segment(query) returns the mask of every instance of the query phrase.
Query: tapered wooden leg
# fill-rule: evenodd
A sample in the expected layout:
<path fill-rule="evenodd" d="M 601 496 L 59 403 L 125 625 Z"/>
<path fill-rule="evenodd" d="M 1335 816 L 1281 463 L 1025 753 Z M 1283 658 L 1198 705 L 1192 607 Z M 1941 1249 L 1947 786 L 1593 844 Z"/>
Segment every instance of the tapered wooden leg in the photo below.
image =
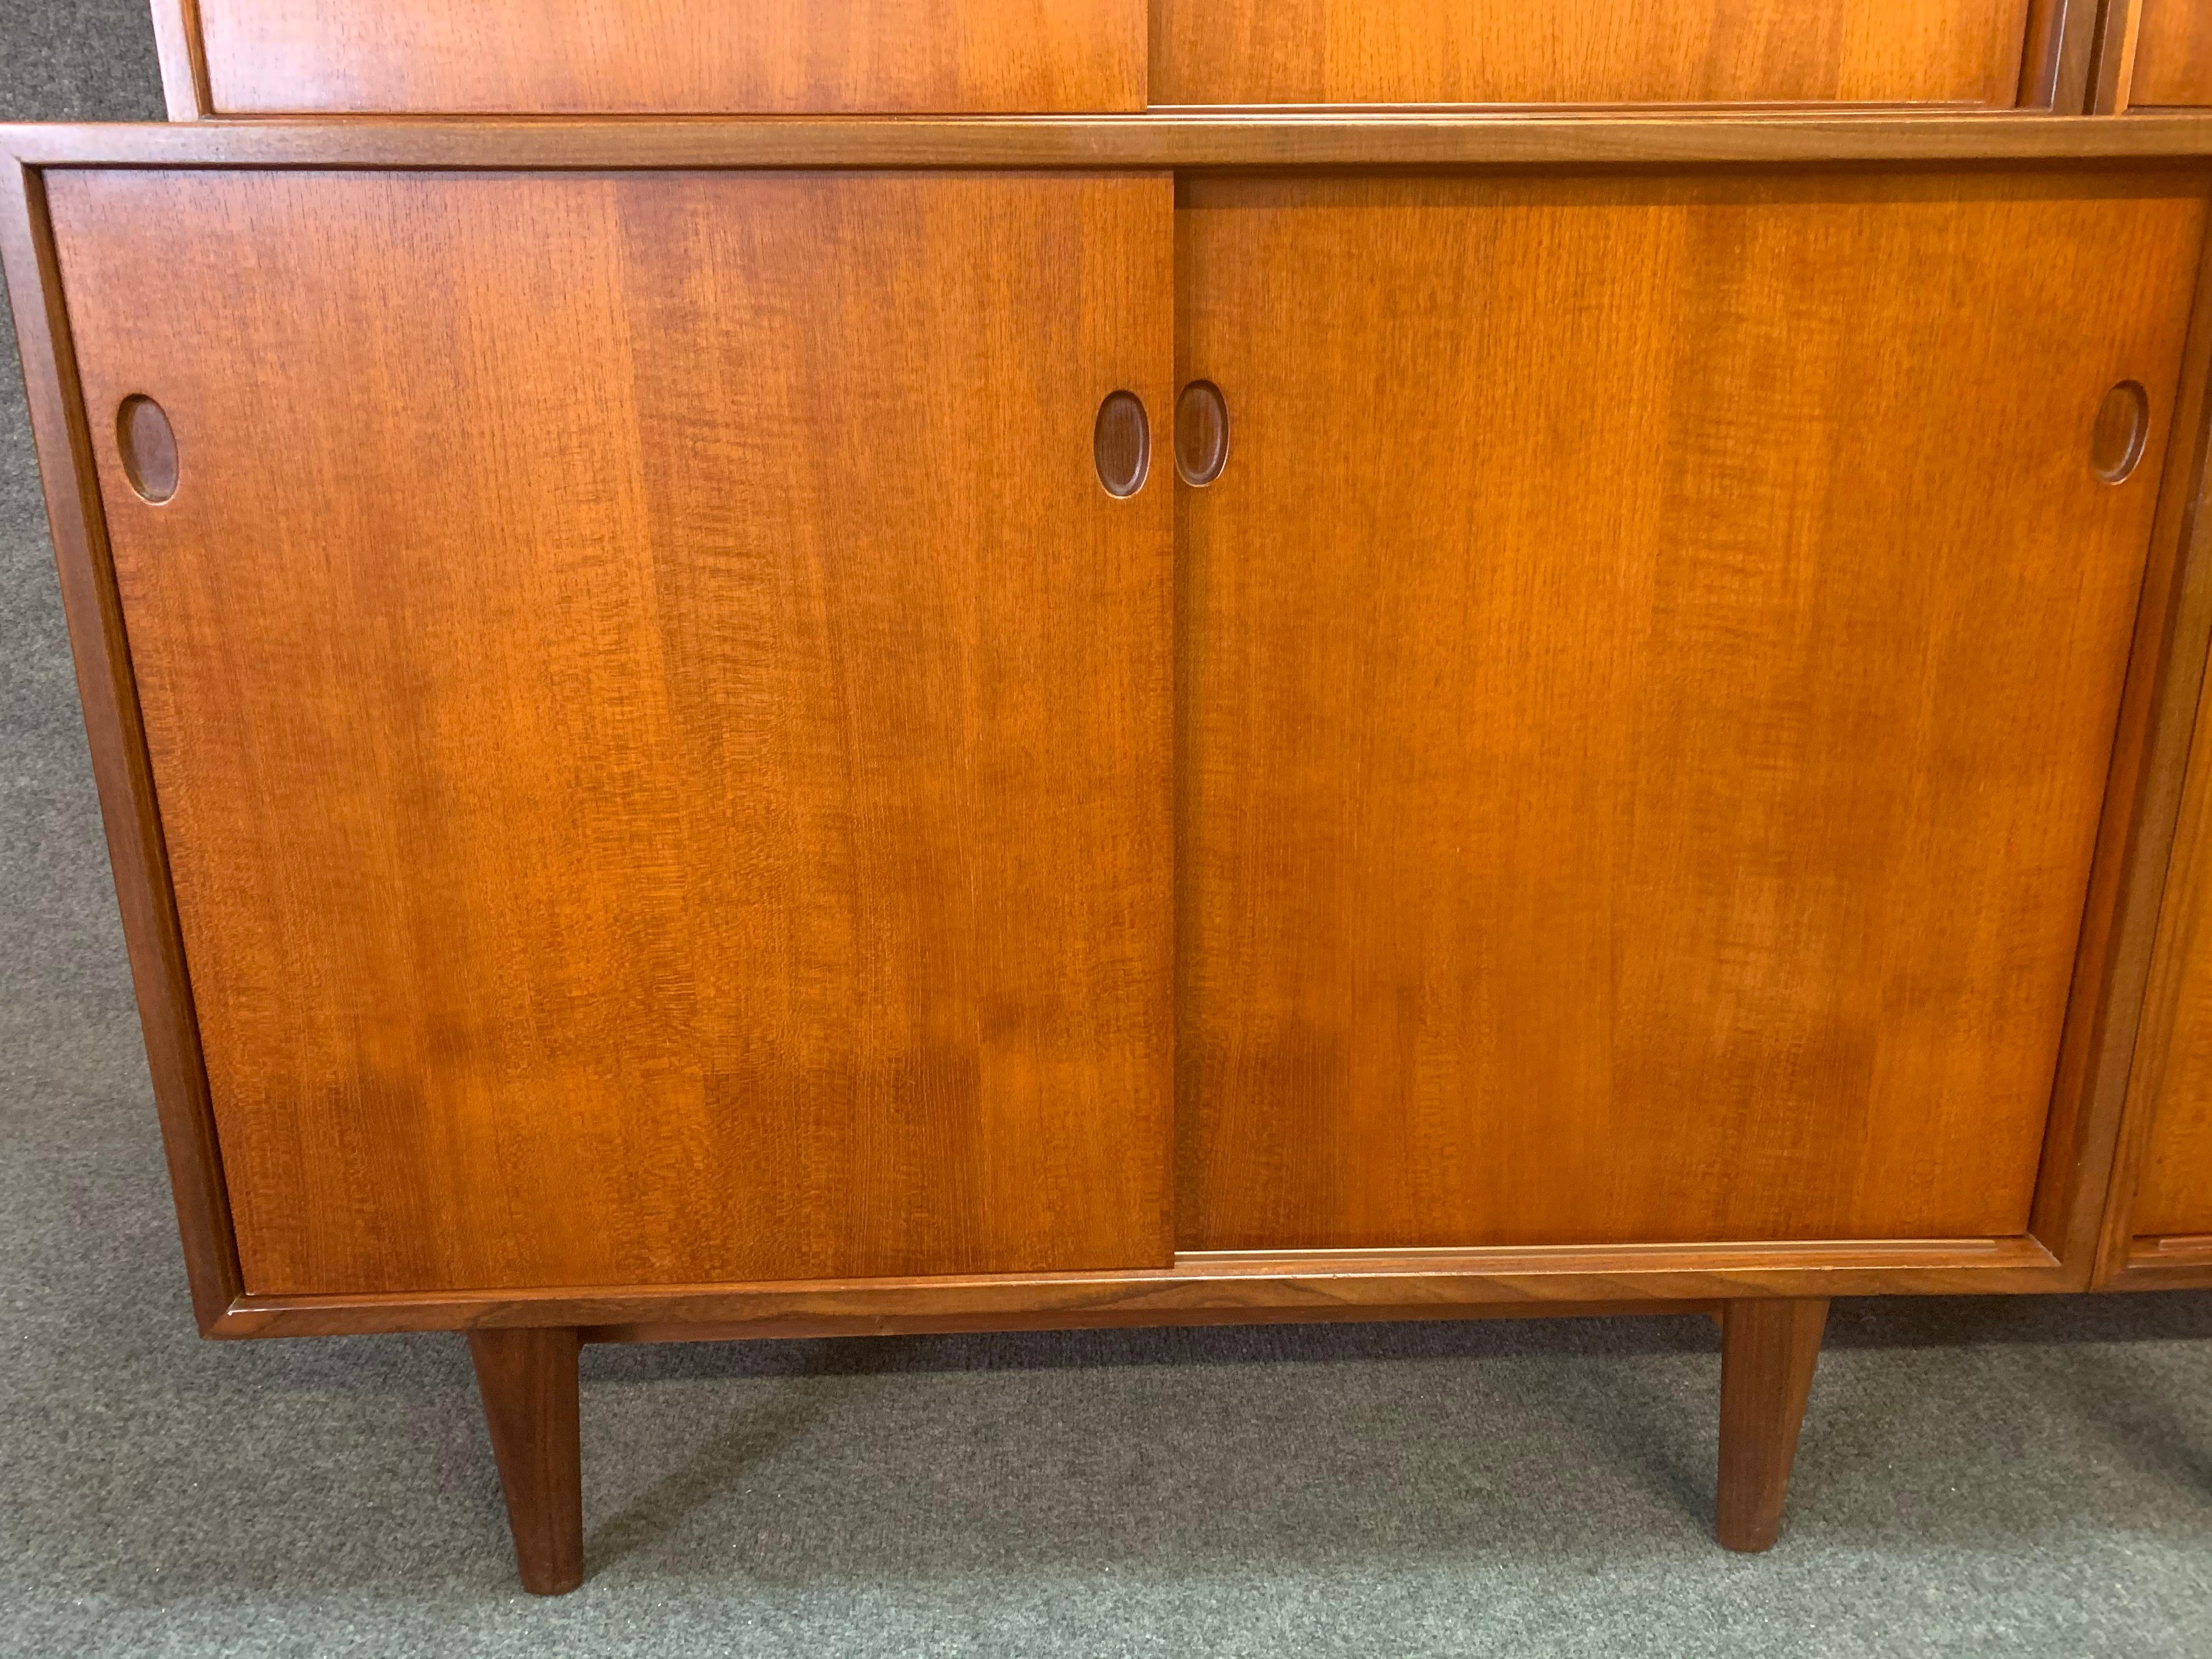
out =
<path fill-rule="evenodd" d="M 1732 1300 L 1723 1312 L 1723 1376 L 1716 1535 L 1729 1550 L 1762 1552 L 1775 1543 L 1828 1309 L 1826 1298 Z"/>
<path fill-rule="evenodd" d="M 578 1353 L 579 1333 L 574 1328 L 477 1330 L 468 1336 L 477 1382 L 506 1500 L 521 1583 L 532 1594 L 562 1595 L 578 1587 L 583 1577 Z"/>

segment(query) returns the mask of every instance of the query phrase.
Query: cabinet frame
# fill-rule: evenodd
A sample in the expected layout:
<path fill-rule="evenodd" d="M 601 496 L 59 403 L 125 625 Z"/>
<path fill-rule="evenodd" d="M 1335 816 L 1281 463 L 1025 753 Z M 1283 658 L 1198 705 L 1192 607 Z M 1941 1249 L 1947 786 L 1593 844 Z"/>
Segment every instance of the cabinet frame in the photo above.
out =
<path fill-rule="evenodd" d="M 1696 1310 L 1724 1299 L 1884 1293 L 2074 1291 L 2092 1282 L 2212 623 L 2212 572 L 2195 524 L 2212 410 L 2212 287 L 2200 275 L 2131 651 L 2030 1230 L 2012 1237 L 1182 1255 L 1169 1268 L 1121 1272 L 374 1296 L 252 1296 L 243 1289 L 183 949 L 46 202 L 46 169 L 95 167 L 598 170 L 955 167 L 1222 170 L 1341 167 L 1576 171 L 1929 163 L 1999 167 L 2041 161 L 2179 167 L 2212 179 L 2212 116 L 2164 115 L 2113 124 L 2042 117 L 1427 117 L 777 119 L 738 124 L 540 122 L 255 123 L 203 127 L 0 127 L 0 234 L 87 726 L 200 1330 L 210 1337 L 570 1327 L 597 1340 Z"/>

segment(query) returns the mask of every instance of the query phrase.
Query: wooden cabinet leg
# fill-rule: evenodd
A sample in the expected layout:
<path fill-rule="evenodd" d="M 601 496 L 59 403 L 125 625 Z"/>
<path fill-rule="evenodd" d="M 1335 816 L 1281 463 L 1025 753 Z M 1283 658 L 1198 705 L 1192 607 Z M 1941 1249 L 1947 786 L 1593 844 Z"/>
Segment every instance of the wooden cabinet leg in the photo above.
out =
<path fill-rule="evenodd" d="M 1723 1376 L 1716 1535 L 1723 1547 L 1741 1552 L 1765 1551 L 1776 1541 L 1801 1426 L 1828 1310 L 1826 1298 L 1731 1300 L 1723 1313 Z"/>
<path fill-rule="evenodd" d="M 579 1333 L 574 1328 L 476 1330 L 468 1336 L 478 1386 L 506 1499 L 521 1583 L 532 1594 L 552 1595 L 574 1590 L 583 1578 L 579 1383 Z"/>

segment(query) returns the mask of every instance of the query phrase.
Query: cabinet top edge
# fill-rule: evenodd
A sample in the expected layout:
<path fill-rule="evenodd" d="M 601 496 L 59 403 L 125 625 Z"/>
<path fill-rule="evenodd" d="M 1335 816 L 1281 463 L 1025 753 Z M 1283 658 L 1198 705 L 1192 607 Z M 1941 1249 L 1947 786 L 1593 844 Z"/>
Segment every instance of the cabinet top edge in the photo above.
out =
<path fill-rule="evenodd" d="M 0 124 L 0 152 L 23 167 L 90 167 L 600 170 L 759 168 L 1244 169 L 1330 167 L 1577 167 L 1880 162 L 2154 161 L 2212 158 L 2212 111 L 2100 118 L 2012 113 L 1802 115 L 1794 113 L 1543 115 L 1423 113 L 1147 115 L 1074 117 L 423 118 L 214 121 L 139 125 Z"/>

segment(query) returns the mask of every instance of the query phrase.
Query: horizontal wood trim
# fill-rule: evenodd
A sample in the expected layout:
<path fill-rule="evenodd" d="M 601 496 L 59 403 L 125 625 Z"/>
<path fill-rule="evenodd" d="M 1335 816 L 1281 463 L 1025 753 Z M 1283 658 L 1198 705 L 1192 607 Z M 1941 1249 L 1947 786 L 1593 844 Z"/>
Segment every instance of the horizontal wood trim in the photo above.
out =
<path fill-rule="evenodd" d="M 1307 167 L 1566 167 L 2081 160 L 2184 160 L 2212 156 L 2212 112 L 2100 121 L 2043 114 L 1884 115 L 1413 115 L 836 118 L 585 121 L 392 119 L 117 125 L 0 125 L 0 149 L 29 166 L 587 169 L 771 167 L 1222 168 Z"/>
<path fill-rule="evenodd" d="M 471 1291 L 417 1296 L 239 1297 L 208 1334 L 238 1338 L 565 1325 L 635 1329 L 711 1325 L 727 1335 L 787 1336 L 1304 1321 L 1479 1316 L 1504 1308 L 1542 1314 L 1589 1304 L 1690 1303 L 1750 1296 L 2011 1292 L 2070 1289 L 2065 1268 L 2033 1237 L 2000 1239 L 1566 1247 L 1396 1253 L 1316 1252 L 1184 1255 L 1168 1269 L 1041 1275 L 1002 1275 L 750 1285 Z"/>
<path fill-rule="evenodd" d="M 1188 1310 L 1144 1320 L 1143 1326 L 1188 1328 L 1236 1324 L 1431 1322 L 1558 1318 L 1675 1316 L 1702 1315 L 1717 1319 L 1726 1303 L 1720 1301 L 1652 1301 L 1536 1303 L 1318 1309 L 1296 1306 L 1271 1310 Z M 818 1320 L 791 1322 L 787 1328 L 774 1321 L 614 1324 L 580 1328 L 583 1341 L 596 1344 L 702 1342 L 849 1335 L 915 1335 L 1015 1332 L 1042 1328 L 1033 1320 L 1018 1315 L 990 1324 L 953 1317 L 858 1318 L 833 1328 Z M 1073 1318 L 1051 1322 L 1056 1328 L 1127 1328 L 1133 1322 L 1106 1317 L 1083 1322 Z"/>
<path fill-rule="evenodd" d="M 2120 1268 L 2099 1287 L 2106 1290 L 2142 1291 L 2212 1288 L 2212 1234 L 2136 1237 L 2132 1242 Z"/>
<path fill-rule="evenodd" d="M 1962 100 L 1813 100 L 1778 99 L 1658 102 L 1648 100 L 1594 102 L 1586 100 L 1452 102 L 1425 100 L 1218 104 L 1154 101 L 1142 112 L 1149 118 L 1228 118 L 1265 121 L 1286 117 L 1342 120 L 1388 117 L 1406 118 L 1603 119 L 1820 118 L 1877 116 L 1893 117 L 2014 112 L 2013 105 L 1994 111 L 1988 104 Z"/>

